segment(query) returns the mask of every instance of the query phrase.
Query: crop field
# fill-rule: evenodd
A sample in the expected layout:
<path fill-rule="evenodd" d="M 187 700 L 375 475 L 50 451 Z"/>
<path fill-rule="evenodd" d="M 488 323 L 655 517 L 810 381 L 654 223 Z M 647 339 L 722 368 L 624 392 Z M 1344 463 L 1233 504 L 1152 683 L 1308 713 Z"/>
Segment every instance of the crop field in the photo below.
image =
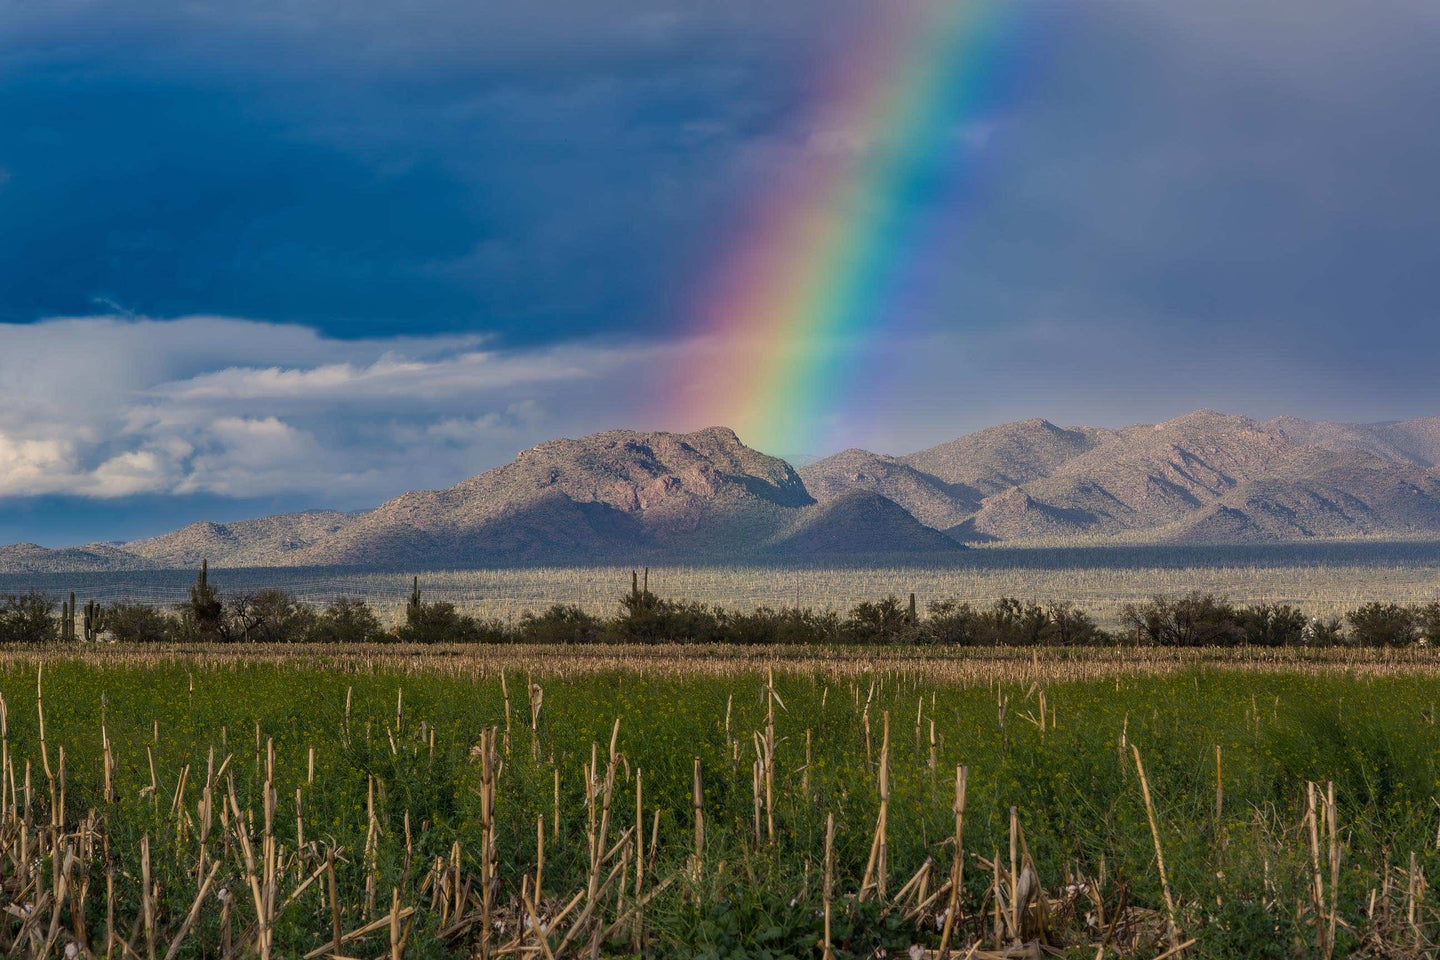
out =
<path fill-rule="evenodd" d="M 915 592 L 923 603 L 945 597 L 985 606 L 1002 597 L 1073 602 L 1091 612 L 1104 628 L 1115 628 L 1124 603 L 1199 590 L 1242 603 L 1287 603 L 1314 617 L 1332 617 L 1373 600 L 1418 605 L 1440 596 L 1440 543 L 1418 541 L 1337 541 L 1303 545 L 1205 546 L 993 547 L 971 550 L 962 560 L 942 565 L 784 566 L 650 566 L 650 585 L 659 595 L 747 611 L 759 606 L 800 606 L 845 611 L 862 601 Z M 455 603 L 463 612 L 484 619 L 512 620 L 555 604 L 575 605 L 594 615 L 611 615 L 633 568 L 589 566 L 422 571 L 420 577 L 428 598 Z M 306 602 L 322 604 L 341 594 L 369 601 L 388 623 L 401 619 L 412 572 L 381 573 L 319 568 L 301 570 L 254 568 L 216 571 L 216 580 L 230 593 L 280 586 Z M 36 589 L 58 597 L 72 591 L 101 602 L 132 601 L 171 605 L 184 599 L 194 580 L 194 569 L 170 571 L 0 575 L 0 594 Z"/>
<path fill-rule="evenodd" d="M 0 653 L 0 947 L 13 957 L 545 957 L 1230 957 L 1429 956 L 1440 942 L 1440 908 L 1426 881 L 1440 866 L 1440 662 L 1430 650 L 1021 650 L 405 647 L 41 650 Z"/>

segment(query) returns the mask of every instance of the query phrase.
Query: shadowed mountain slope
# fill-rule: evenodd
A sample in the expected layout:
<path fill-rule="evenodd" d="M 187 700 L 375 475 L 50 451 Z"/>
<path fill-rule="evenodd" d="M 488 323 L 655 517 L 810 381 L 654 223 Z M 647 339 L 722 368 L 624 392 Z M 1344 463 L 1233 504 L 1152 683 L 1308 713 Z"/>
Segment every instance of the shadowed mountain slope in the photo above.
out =
<path fill-rule="evenodd" d="M 0 546 L 0 572 L 14 574 L 126 570 L 144 569 L 148 564 L 123 548 L 108 544 L 92 544 L 80 547 L 54 549 L 42 547 L 32 542 Z"/>
<path fill-rule="evenodd" d="M 952 554 L 964 548 L 959 543 L 936 530 L 923 524 L 895 502 L 871 490 L 851 490 L 803 510 L 792 526 L 777 537 L 767 552 L 790 557 L 883 558 L 887 557 Z"/>
<path fill-rule="evenodd" d="M 824 502 L 842 494 L 856 489 L 873 491 L 901 504 L 921 523 L 937 529 L 946 529 L 962 522 L 979 507 L 983 497 L 976 489 L 957 484 L 949 484 L 939 478 L 922 472 L 901 458 L 880 455 L 857 449 L 850 449 L 801 468 L 799 473 L 809 491 L 817 500 Z"/>

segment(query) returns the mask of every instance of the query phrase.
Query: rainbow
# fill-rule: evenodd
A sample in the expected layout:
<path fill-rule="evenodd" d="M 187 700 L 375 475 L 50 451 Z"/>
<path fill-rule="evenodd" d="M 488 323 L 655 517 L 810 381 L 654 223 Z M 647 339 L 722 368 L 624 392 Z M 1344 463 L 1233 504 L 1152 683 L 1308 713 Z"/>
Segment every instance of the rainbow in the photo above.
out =
<path fill-rule="evenodd" d="M 924 224 L 937 216 L 952 219 L 947 203 L 961 189 L 970 149 L 962 134 L 992 100 L 996 77 L 1015 51 L 1014 35 L 1026 0 L 884 0 L 867 8 L 879 18 L 861 25 L 863 40 L 828 61 L 808 128 L 825 132 L 813 136 L 785 176 L 758 203 L 697 308 L 701 329 L 694 363 L 683 370 L 668 396 L 681 398 L 683 420 L 693 426 L 724 423 L 754 447 L 782 454 L 822 450 L 848 402 L 844 394 L 852 365 L 887 327 L 901 292 L 895 289 L 897 269 L 922 251 Z"/>

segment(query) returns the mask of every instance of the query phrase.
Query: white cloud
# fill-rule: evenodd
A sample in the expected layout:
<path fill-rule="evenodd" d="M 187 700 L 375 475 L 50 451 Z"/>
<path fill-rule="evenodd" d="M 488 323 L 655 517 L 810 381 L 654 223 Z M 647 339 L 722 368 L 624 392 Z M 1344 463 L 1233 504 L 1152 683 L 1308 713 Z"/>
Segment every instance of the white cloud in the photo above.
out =
<path fill-rule="evenodd" d="M 645 418 L 637 385 L 685 347 L 575 342 L 516 349 L 496 348 L 475 335 L 334 340 L 308 328 L 217 317 L 186 317 L 170 320 L 105 316 L 55 319 L 27 325 L 0 324 L 0 497 L 57 494 L 110 498 L 137 494 L 206 493 L 237 497 L 313 494 L 317 504 L 361 506 L 407 489 L 447 485 L 512 457 L 517 450 L 552 436 L 641 423 Z"/>
<path fill-rule="evenodd" d="M 167 488 L 176 481 L 177 461 L 160 450 L 127 451 L 101 463 L 90 475 L 88 484 L 82 484 L 86 493 L 99 497 L 114 497 L 145 493 Z"/>
<path fill-rule="evenodd" d="M 584 359 L 586 367 L 604 359 L 606 353 L 590 349 L 581 357 L 566 357 L 562 351 L 507 355 L 491 352 L 474 351 L 427 361 L 388 353 L 368 365 L 334 364 L 306 369 L 274 367 L 260 369 L 233 367 L 158 386 L 154 392 L 173 401 L 345 398 L 360 393 L 369 398 L 407 398 L 436 399 L 586 375 L 586 368 L 575 361 Z M 628 359 L 632 354 L 623 352 L 609 359 Z"/>
<path fill-rule="evenodd" d="M 73 468 L 71 452 L 67 444 L 60 440 L 39 438 L 30 439 L 17 437 L 0 432 L 0 493 L 24 494 L 49 492 L 50 477 L 70 472 Z"/>

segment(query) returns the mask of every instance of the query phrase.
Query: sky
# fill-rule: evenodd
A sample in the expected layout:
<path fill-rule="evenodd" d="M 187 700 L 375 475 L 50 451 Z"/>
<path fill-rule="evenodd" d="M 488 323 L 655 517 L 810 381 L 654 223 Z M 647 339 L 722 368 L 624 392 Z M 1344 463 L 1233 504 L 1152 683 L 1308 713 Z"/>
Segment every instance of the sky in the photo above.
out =
<path fill-rule="evenodd" d="M 886 0 L 653 0 L 490 2 L 58 0 L 0 6 L 0 540 L 60 545 L 156 534 L 196 519 L 233 519 L 307 507 L 362 509 L 409 489 L 447 486 L 543 440 L 613 428 L 695 430 L 728 415 L 756 392 L 726 279 L 756 258 L 814 271 L 821 254 L 763 226 L 832 170 L 919 169 L 882 225 L 844 189 L 815 199 L 831 233 L 867 249 L 865 297 L 847 295 L 847 321 L 798 344 L 827 358 L 804 384 L 809 406 L 772 437 L 764 421 L 785 421 L 790 401 L 753 402 L 740 436 L 782 456 L 815 456 L 853 445 L 901 454 L 1012 418 L 1115 425 L 1164 419 L 1201 406 L 1248 414 L 1375 420 L 1440 414 L 1440 124 L 1440 8 L 1428 0 L 1063 0 Z M 887 134 L 889 94 L 906 89 L 918 56 L 928 66 L 971 70 L 965 96 L 943 97 L 906 131 Z M 880 50 L 911 6 L 918 37 L 957 10 L 993 23 L 950 44 Z M 846 105 L 868 76 L 881 95 L 867 121 Z"/>

